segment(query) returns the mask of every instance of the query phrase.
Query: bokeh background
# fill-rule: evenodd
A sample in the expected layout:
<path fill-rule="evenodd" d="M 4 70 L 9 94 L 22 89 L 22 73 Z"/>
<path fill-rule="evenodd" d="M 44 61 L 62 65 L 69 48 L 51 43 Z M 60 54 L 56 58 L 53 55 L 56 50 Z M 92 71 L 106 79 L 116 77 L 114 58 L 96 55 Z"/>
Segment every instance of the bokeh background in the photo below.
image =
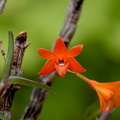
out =
<path fill-rule="evenodd" d="M 120 80 L 120 0 L 85 0 L 83 6 L 80 19 L 78 23 L 77 29 L 75 34 L 69 46 L 69 48 L 75 45 L 82 44 L 85 46 L 81 54 L 78 56 L 76 58 L 86 70 L 88 71 L 82 74 L 91 79 L 96 80 L 100 82 L 111 82 Z M 12 30 L 15 36 L 22 31 L 27 31 L 28 35 L 27 42 L 32 41 L 31 45 L 26 49 L 24 59 L 22 66 L 23 76 L 32 79 L 37 80 L 39 77 L 38 73 L 46 61 L 46 60 L 39 56 L 37 52 L 36 48 L 45 48 L 50 50 L 54 42 L 57 38 L 62 27 L 66 13 L 67 7 L 70 0 L 12 0 L 8 0 L 4 12 L 0 16 L 0 38 L 3 42 L 3 47 L 7 52 L 8 36 L 8 30 Z M 85 118 L 85 114 L 89 107 L 98 100 L 97 95 L 94 90 L 89 87 L 85 82 L 73 75 L 69 73 L 67 73 L 66 77 L 63 79 L 58 76 L 51 87 L 58 93 L 55 95 L 50 93 L 45 102 L 43 107 L 42 112 L 38 120 L 87 120 L 87 118 Z M 21 86 L 20 91 L 16 92 L 11 111 L 12 113 L 12 120 L 19 120 L 24 112 L 25 107 L 29 101 L 32 88 L 25 86 Z M 118 119 L 120 118 L 120 108 L 117 108 L 115 112 L 110 116 L 109 120 Z M 0 78 L 2 75 L 4 61 L 2 55 L 0 55 Z M 96 107 L 91 113 L 92 114 L 99 109 Z"/>

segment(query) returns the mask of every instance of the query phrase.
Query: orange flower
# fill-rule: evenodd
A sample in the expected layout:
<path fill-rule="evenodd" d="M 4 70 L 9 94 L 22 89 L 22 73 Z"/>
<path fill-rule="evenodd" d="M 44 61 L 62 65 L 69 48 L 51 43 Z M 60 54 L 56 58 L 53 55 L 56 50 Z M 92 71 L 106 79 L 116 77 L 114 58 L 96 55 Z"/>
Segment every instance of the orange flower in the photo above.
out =
<path fill-rule="evenodd" d="M 119 107 L 120 107 L 120 81 L 108 83 L 100 83 L 96 81 L 92 80 L 88 81 L 89 85 L 97 92 L 100 102 L 100 112 L 107 111 L 107 112 L 112 110 L 112 109 L 114 106 Z"/>
<path fill-rule="evenodd" d="M 82 72 L 86 71 L 76 60 L 74 57 L 80 54 L 82 50 L 83 46 L 84 45 L 78 45 L 74 47 L 73 47 L 69 50 L 67 50 L 65 45 L 61 38 L 57 38 L 59 39 L 57 40 L 55 45 L 54 48 L 53 52 L 50 51 L 45 49 L 39 48 L 37 49 L 40 56 L 41 56 L 46 59 L 49 59 L 45 65 L 44 65 L 42 69 L 38 74 L 40 75 L 44 75 L 49 74 L 54 71 L 56 70 L 61 77 L 64 78 L 64 74 L 65 75 L 67 70 L 69 70 L 75 72 Z"/>

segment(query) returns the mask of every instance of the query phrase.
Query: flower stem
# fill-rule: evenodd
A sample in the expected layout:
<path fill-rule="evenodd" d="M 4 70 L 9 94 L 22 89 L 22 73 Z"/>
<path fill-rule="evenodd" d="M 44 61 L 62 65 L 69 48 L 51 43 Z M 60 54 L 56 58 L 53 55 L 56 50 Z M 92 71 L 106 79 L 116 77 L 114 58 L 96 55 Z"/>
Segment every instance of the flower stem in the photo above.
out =
<path fill-rule="evenodd" d="M 89 79 L 81 74 L 80 73 L 76 73 L 68 70 L 71 74 L 72 73 L 83 80 L 84 81 L 88 83 L 89 83 L 90 79 Z"/>
<path fill-rule="evenodd" d="M 74 73 L 76 76 L 80 78 L 84 81 L 88 83 L 88 82 L 91 80 L 81 74 L 79 73 Z"/>

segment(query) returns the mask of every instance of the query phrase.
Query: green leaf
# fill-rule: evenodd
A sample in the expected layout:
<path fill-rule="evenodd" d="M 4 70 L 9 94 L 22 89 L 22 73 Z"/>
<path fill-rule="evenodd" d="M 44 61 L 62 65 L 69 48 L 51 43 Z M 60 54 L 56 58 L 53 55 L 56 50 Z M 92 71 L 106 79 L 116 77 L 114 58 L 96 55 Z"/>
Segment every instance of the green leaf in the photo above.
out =
<path fill-rule="evenodd" d="M 7 57 L 5 63 L 2 77 L 2 81 L 6 81 L 8 78 L 10 74 L 10 69 L 11 65 L 14 52 L 14 43 L 13 34 L 10 30 L 8 33 L 9 40 L 8 47 Z"/>
<path fill-rule="evenodd" d="M 42 88 L 47 90 L 55 94 L 57 93 L 53 90 L 53 89 L 46 85 L 38 82 L 36 81 L 31 80 L 26 78 L 15 76 L 10 76 L 9 79 L 9 83 L 15 83 L 24 85 L 34 87 Z"/>
<path fill-rule="evenodd" d="M 88 107 L 86 111 L 84 116 L 84 120 L 95 120 L 96 119 L 97 120 L 97 116 L 100 115 L 99 109 L 100 109 L 98 100 L 97 102 L 95 102 L 90 106 Z"/>
<path fill-rule="evenodd" d="M 5 115 L 0 114 L 0 120 L 7 120 L 9 119 L 4 116 Z"/>

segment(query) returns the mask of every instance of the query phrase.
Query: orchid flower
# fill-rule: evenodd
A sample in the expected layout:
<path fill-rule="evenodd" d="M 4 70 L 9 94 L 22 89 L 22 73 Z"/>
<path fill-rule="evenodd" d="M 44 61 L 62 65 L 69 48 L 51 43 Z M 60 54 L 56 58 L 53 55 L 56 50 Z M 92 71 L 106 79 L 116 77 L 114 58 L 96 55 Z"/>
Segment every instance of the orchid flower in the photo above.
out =
<path fill-rule="evenodd" d="M 96 81 L 92 80 L 91 81 L 90 79 L 89 84 L 97 93 L 100 101 L 100 112 L 107 111 L 107 112 L 112 110 L 114 106 L 119 107 L 120 107 L 120 81 L 107 83 L 100 83 Z"/>
<path fill-rule="evenodd" d="M 69 70 L 75 72 L 82 73 L 80 72 L 85 72 L 86 70 L 78 63 L 74 57 L 79 55 L 81 53 L 83 46 L 84 45 L 78 45 L 73 47 L 69 50 L 68 51 L 64 43 L 60 37 L 57 40 L 52 53 L 51 51 L 41 48 L 36 49 L 38 50 L 39 55 L 46 59 L 48 59 L 48 60 L 41 70 L 38 74 L 40 75 L 44 75 L 49 74 L 54 71 L 57 71 L 59 75 L 60 75 L 63 79 L 65 75 L 68 69 Z"/>
<path fill-rule="evenodd" d="M 101 83 L 94 80 L 91 80 L 82 75 L 78 73 L 75 73 L 76 77 L 77 76 L 86 82 L 97 92 L 100 102 L 100 112 L 106 111 L 107 112 L 112 110 L 114 106 L 119 107 L 120 107 L 120 81 L 107 83 Z"/>

